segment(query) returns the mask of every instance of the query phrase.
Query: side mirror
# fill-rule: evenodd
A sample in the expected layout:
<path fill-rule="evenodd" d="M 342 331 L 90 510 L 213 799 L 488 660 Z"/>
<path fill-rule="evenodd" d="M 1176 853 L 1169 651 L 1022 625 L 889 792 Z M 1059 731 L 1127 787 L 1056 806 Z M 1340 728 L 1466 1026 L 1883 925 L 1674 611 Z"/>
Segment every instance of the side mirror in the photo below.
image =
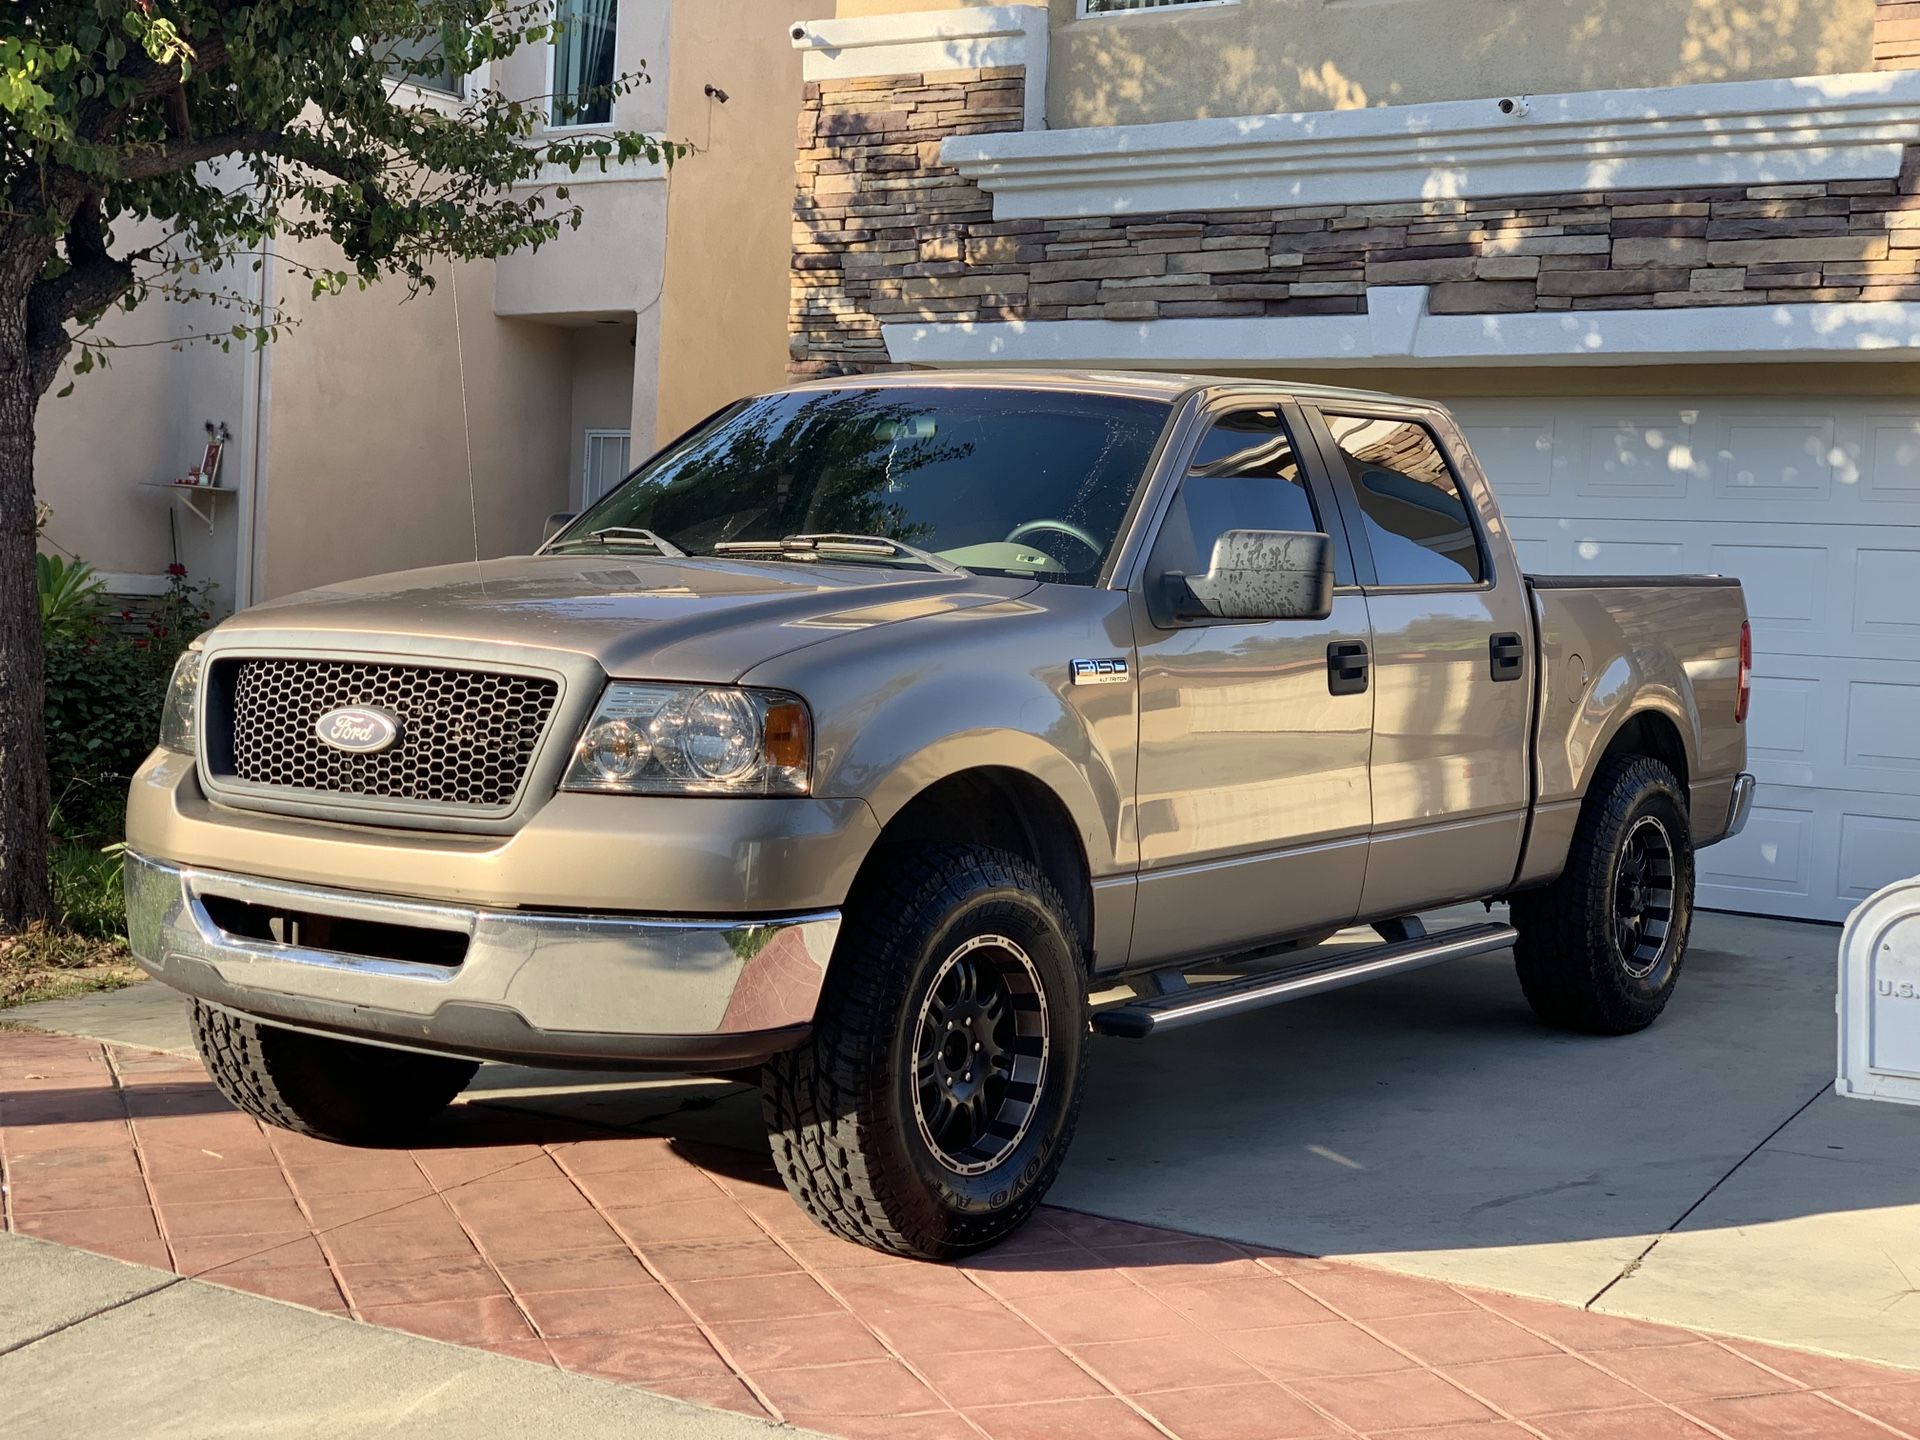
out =
<path fill-rule="evenodd" d="M 545 522 L 542 542 L 543 546 L 550 541 L 577 518 L 577 512 L 556 512 L 549 515 Z"/>
<path fill-rule="evenodd" d="M 1199 576 L 1166 575 L 1166 607 L 1175 619 L 1257 620 L 1262 619 L 1325 619 L 1331 612 L 1334 577 L 1331 539 L 1320 533 L 1239 529 L 1223 532 L 1216 541 L 1207 574 Z"/>

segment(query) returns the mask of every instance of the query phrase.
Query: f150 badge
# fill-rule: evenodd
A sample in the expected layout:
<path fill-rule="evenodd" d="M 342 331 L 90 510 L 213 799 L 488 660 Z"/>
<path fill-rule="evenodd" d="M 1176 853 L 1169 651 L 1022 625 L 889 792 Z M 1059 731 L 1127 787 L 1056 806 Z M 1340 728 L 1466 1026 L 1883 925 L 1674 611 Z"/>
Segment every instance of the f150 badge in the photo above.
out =
<path fill-rule="evenodd" d="M 1115 657 L 1111 658 L 1083 658 L 1070 660 L 1072 683 L 1076 685 L 1092 685 L 1125 683 L 1129 678 L 1129 662 L 1124 658 Z"/>
<path fill-rule="evenodd" d="M 323 742 L 336 749 L 354 754 L 370 754 L 386 750 L 397 742 L 400 732 L 399 719 L 386 711 L 369 707 L 346 707 L 323 714 L 316 723 L 316 733 Z"/>

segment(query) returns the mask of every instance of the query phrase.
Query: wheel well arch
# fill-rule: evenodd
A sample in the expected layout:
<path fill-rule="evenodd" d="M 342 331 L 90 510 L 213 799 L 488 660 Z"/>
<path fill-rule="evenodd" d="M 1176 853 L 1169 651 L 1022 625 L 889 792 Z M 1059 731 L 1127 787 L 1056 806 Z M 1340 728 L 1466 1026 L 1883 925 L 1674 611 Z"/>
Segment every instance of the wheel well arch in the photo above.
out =
<path fill-rule="evenodd" d="M 926 843 L 980 844 L 1019 855 L 1039 868 L 1062 896 L 1078 937 L 1084 963 L 1090 963 L 1094 950 L 1094 912 L 1091 873 L 1086 848 L 1068 807 L 1050 787 L 1023 771 L 1001 766 L 980 766 L 948 774 L 917 793 L 887 821 L 853 882 L 856 895 L 901 847 Z"/>
<path fill-rule="evenodd" d="M 1688 794 L 1690 767 L 1686 743 L 1678 726 L 1667 714 L 1653 710 L 1642 710 L 1630 716 L 1610 738 L 1600 758 L 1602 762 L 1616 755 L 1640 755 L 1659 760 L 1671 769 L 1680 783 L 1683 796 Z"/>

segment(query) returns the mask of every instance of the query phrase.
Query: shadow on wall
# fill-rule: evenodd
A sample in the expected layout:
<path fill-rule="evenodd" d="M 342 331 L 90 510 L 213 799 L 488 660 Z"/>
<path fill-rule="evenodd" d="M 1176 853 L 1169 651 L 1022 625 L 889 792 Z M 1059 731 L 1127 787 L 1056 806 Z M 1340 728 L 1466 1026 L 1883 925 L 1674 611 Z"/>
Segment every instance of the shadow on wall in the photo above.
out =
<path fill-rule="evenodd" d="M 1416 103 L 1500 95 L 1640 87 L 1870 70 L 1873 0 L 1535 0 L 1520 6 L 1504 0 L 1256 0 L 1177 14 L 1159 11 L 1075 19 L 1076 0 L 1052 0 L 1055 29 L 1049 109 L 1054 126 L 1071 127 Z"/>

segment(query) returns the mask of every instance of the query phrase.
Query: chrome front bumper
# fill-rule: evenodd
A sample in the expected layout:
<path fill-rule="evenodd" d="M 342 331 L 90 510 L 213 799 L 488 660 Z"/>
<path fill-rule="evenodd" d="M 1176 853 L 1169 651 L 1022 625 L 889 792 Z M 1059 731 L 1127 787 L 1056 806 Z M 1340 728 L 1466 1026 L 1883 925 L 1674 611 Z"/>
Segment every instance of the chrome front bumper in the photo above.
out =
<path fill-rule="evenodd" d="M 473 1058 L 598 1066 L 746 1065 L 798 1044 L 806 1037 L 841 920 L 836 911 L 781 918 L 710 921 L 479 909 L 296 885 L 168 864 L 130 852 L 125 857 L 130 946 L 143 969 L 178 990 L 224 1008 L 306 1030 Z M 349 938 L 302 944 L 297 926 Z"/>

